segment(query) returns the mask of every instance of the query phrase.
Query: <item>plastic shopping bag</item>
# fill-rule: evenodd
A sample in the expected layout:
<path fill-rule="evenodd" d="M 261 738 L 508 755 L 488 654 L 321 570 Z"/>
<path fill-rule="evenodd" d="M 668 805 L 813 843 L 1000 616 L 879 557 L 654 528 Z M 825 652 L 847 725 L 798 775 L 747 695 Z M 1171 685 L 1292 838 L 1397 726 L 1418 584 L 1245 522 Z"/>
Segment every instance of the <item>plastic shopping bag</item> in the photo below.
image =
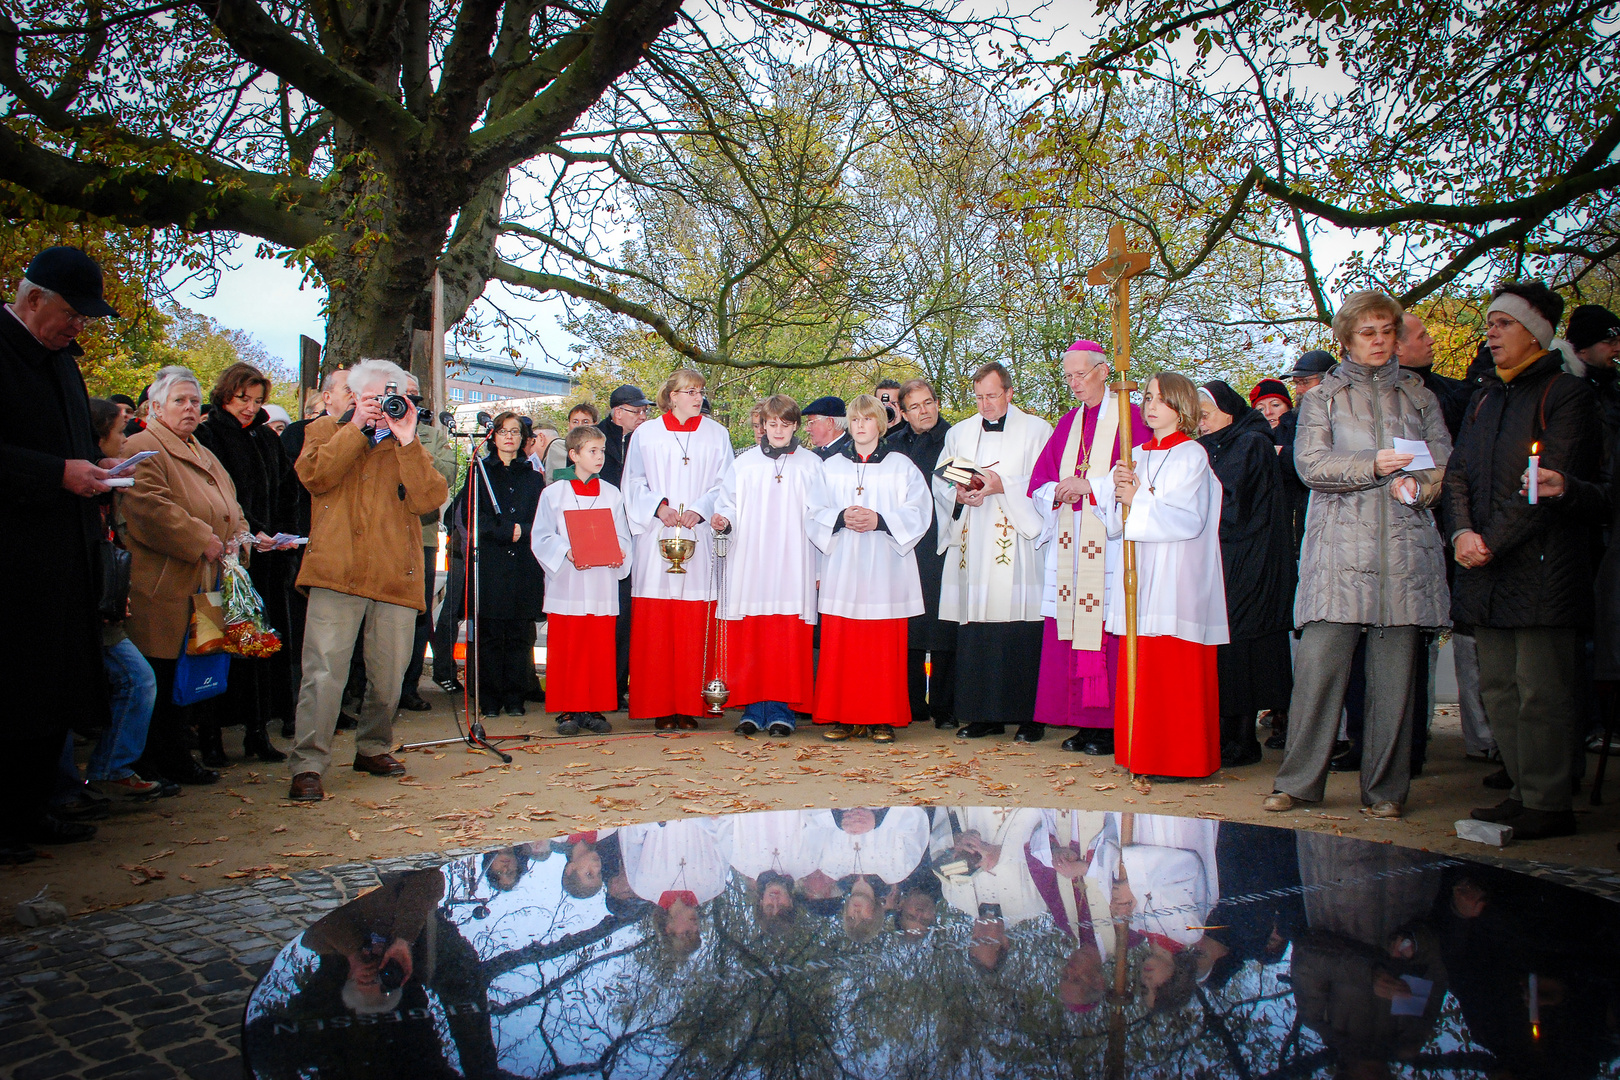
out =
<path fill-rule="evenodd" d="M 226 651 L 234 655 L 253 658 L 266 658 L 276 653 L 283 646 L 280 637 L 268 624 L 262 598 L 256 591 L 247 572 L 235 555 L 226 555 L 223 561 L 223 585 L 221 590 L 224 612 Z"/>

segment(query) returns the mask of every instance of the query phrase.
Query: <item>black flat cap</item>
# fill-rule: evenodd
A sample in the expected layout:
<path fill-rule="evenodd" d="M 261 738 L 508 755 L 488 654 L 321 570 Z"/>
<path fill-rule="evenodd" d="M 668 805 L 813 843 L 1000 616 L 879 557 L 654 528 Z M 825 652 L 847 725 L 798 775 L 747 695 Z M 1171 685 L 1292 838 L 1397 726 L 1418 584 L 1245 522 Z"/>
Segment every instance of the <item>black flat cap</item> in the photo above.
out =
<path fill-rule="evenodd" d="M 86 317 L 115 317 L 119 314 L 103 299 L 103 276 L 99 265 L 81 250 L 70 246 L 53 246 L 35 256 L 25 271 L 25 278 L 34 284 L 58 294 L 79 314 Z"/>
<path fill-rule="evenodd" d="M 622 385 L 612 392 L 610 399 L 610 409 L 622 406 L 643 407 L 649 407 L 653 405 L 637 387 L 627 384 Z"/>
<path fill-rule="evenodd" d="M 1298 378 L 1324 375 L 1339 362 L 1328 352 L 1321 350 L 1311 350 L 1302 355 L 1290 372 L 1286 373 L 1285 378 Z"/>
<path fill-rule="evenodd" d="M 823 396 L 812 401 L 800 411 L 802 417 L 818 416 L 839 417 L 846 417 L 846 405 L 843 399 L 835 396 Z"/>

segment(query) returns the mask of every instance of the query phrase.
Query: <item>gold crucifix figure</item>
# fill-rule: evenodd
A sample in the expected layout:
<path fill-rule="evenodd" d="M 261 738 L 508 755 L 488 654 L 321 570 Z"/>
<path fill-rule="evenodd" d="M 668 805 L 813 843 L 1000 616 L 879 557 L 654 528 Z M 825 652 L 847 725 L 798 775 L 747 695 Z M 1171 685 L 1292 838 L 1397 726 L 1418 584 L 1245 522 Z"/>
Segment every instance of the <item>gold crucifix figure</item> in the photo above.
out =
<path fill-rule="evenodd" d="M 1131 354 L 1130 323 L 1130 280 L 1145 271 L 1150 263 L 1149 253 L 1128 251 L 1123 225 L 1117 222 L 1108 229 L 1109 257 L 1090 269 L 1087 279 L 1088 285 L 1109 287 L 1112 322 L 1113 367 L 1116 377 L 1111 387 L 1115 392 L 1119 413 L 1120 464 L 1133 468 L 1131 451 L 1132 429 L 1130 413 L 1130 393 L 1138 386 L 1128 378 Z M 1122 754 L 1128 761 L 1134 722 L 1137 679 L 1137 600 L 1138 582 L 1134 542 L 1127 540 L 1123 546 L 1123 579 L 1126 608 L 1126 628 L 1127 705 Z M 1123 507 L 1123 516 L 1128 517 L 1129 507 Z"/>

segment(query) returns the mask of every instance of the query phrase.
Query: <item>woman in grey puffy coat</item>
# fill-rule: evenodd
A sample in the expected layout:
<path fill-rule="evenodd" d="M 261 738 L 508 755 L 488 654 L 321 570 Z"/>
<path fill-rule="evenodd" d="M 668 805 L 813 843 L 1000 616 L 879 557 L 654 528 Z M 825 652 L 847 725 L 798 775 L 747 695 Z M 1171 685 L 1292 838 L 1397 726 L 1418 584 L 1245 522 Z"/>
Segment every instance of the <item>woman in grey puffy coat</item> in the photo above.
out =
<path fill-rule="evenodd" d="M 1451 445 L 1439 403 L 1417 375 L 1399 368 L 1394 349 L 1405 328 L 1404 311 L 1393 298 L 1370 290 L 1347 297 L 1332 326 L 1347 358 L 1301 399 L 1295 449 L 1297 474 L 1311 491 L 1295 604 L 1295 623 L 1303 632 L 1296 657 L 1288 746 L 1266 810 L 1287 811 L 1297 801 L 1320 802 L 1347 686 L 1351 655 L 1362 632 L 1367 633 L 1366 697 L 1361 780 L 1362 811 L 1376 817 L 1400 817 L 1409 789 L 1411 721 L 1406 715 L 1419 629 L 1448 625 L 1450 608 L 1441 538 L 1429 508 L 1437 502 Z M 1435 467 L 1409 472 L 1413 454 L 1396 451 L 1394 439 L 1425 442 Z"/>

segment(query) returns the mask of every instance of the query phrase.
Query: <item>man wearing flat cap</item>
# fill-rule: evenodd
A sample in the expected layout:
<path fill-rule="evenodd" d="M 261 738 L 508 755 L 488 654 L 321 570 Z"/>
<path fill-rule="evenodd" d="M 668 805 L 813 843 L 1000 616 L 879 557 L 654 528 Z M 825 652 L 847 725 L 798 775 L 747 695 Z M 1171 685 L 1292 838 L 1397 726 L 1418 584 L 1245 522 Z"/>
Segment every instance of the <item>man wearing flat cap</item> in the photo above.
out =
<path fill-rule="evenodd" d="M 845 402 L 840 398 L 833 396 L 824 396 L 814 400 L 801 411 L 801 417 L 813 451 L 820 459 L 826 460 L 843 452 L 845 447 L 851 445 L 847 430 L 848 426 Z"/>
<path fill-rule="evenodd" d="M 1299 403 L 1305 393 L 1320 383 L 1327 373 L 1336 366 L 1337 362 L 1331 354 L 1323 350 L 1312 350 L 1303 354 L 1292 369 L 1284 377 L 1292 383 L 1294 403 Z"/>
<path fill-rule="evenodd" d="M 117 315 L 102 297 L 102 272 L 93 259 L 73 247 L 52 247 L 36 255 L 0 321 L 0 367 L 6 399 L 23 404 L 0 429 L 0 570 L 5 617 L 0 619 L 0 660 L 9 690 L 6 746 L 10 768 L 0 791 L 0 864 L 30 861 L 35 855 L 30 845 L 87 840 L 96 834 L 93 825 L 62 821 L 45 811 L 68 726 L 96 718 L 105 709 L 98 620 L 100 515 L 95 499 L 112 489 L 91 425 L 87 392 L 76 361 L 82 352 L 75 340 L 91 319 Z"/>

